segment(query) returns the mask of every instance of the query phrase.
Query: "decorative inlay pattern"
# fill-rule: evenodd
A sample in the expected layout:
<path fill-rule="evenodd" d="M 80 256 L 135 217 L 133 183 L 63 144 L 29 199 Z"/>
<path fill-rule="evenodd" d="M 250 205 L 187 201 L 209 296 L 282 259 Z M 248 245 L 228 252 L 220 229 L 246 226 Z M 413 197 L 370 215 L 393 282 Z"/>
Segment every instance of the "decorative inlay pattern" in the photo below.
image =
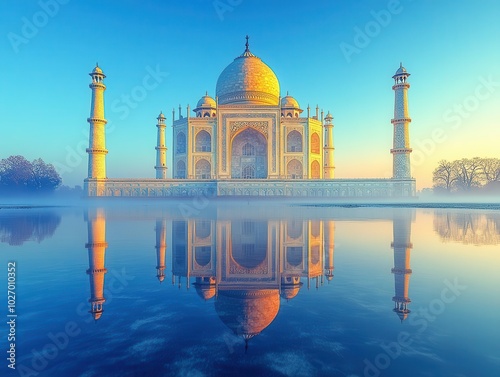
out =
<path fill-rule="evenodd" d="M 222 149 L 221 153 L 222 171 L 227 172 L 227 152 L 228 154 L 227 145 L 227 136 L 231 136 L 227 134 L 227 127 L 230 125 L 227 125 L 228 120 L 232 118 L 270 118 L 271 123 L 272 143 L 272 171 L 276 173 L 276 130 L 277 126 L 276 115 L 275 113 L 236 113 L 232 114 L 222 114 L 221 120 L 222 122 Z M 266 135 L 270 135 L 268 130 Z M 267 137 L 269 140 L 269 136 Z"/>
<path fill-rule="evenodd" d="M 207 154 L 202 155 L 198 155 L 194 157 L 194 160 L 195 164 L 200 160 L 207 160 L 210 164 L 212 159 L 212 158 L 210 154 L 209 154 L 210 152 L 205 153 Z"/>
<path fill-rule="evenodd" d="M 253 128 L 259 131 L 265 135 L 267 139 L 268 137 L 268 128 L 269 122 L 265 121 L 231 121 L 229 122 L 230 128 L 230 133 L 231 137 L 236 133 L 242 128 L 244 128 L 248 127 Z"/>

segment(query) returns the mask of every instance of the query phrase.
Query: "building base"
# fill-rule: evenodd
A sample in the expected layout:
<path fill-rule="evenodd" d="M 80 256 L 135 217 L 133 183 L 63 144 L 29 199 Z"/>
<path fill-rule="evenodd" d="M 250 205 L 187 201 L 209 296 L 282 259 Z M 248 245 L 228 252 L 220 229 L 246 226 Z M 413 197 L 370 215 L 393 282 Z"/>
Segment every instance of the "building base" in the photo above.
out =
<path fill-rule="evenodd" d="M 355 197 L 366 198 L 411 197 L 416 196 L 416 185 L 414 179 L 339 179 L 327 180 L 323 179 L 317 180 L 260 180 L 256 179 L 248 180 L 196 180 L 174 179 L 85 179 L 84 184 L 84 192 L 89 197 L 181 197 L 206 196 L 212 197 L 225 196 L 244 196 L 267 197 L 275 196 L 290 197 L 320 197 L 343 198 Z"/>

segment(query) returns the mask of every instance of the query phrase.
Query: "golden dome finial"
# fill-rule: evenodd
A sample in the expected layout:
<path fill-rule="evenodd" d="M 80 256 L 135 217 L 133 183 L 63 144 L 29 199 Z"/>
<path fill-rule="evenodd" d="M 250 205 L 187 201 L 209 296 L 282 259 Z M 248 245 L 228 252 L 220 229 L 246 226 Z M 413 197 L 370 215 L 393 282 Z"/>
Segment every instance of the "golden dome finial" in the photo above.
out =
<path fill-rule="evenodd" d="M 245 46 L 246 46 L 245 52 L 248 52 L 249 50 L 249 37 L 250 36 L 246 35 L 246 42 Z"/>

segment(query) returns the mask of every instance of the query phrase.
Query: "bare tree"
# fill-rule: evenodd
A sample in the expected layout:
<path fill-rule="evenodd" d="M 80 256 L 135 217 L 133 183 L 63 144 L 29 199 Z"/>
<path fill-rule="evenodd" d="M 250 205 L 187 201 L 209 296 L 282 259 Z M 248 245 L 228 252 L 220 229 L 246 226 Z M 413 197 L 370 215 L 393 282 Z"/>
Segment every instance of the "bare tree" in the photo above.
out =
<path fill-rule="evenodd" d="M 481 166 L 483 177 L 486 183 L 487 184 L 493 182 L 500 182 L 500 159 L 492 158 L 485 158 L 481 160 Z"/>
<path fill-rule="evenodd" d="M 458 171 L 456 162 L 450 162 L 445 160 L 441 160 L 436 168 L 433 173 L 433 178 L 434 188 L 439 188 L 445 190 L 449 193 L 458 179 Z"/>
<path fill-rule="evenodd" d="M 476 187 L 480 187 L 482 184 L 482 171 L 481 158 L 477 157 L 471 159 L 463 159 L 455 161 L 457 165 L 458 174 L 458 178 L 456 183 L 459 190 L 469 191 Z"/>

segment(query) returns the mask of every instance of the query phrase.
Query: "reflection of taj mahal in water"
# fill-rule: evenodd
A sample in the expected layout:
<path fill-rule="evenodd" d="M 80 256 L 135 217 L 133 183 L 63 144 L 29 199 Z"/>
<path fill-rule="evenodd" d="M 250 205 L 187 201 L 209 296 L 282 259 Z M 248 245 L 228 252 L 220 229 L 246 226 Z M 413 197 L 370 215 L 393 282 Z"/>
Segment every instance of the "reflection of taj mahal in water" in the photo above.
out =
<path fill-rule="evenodd" d="M 188 288 L 193 285 L 198 295 L 205 300 L 214 300 L 215 309 L 222 322 L 236 334 L 248 339 L 258 334 L 271 324 L 279 313 L 281 300 L 290 300 L 298 295 L 305 282 L 307 289 L 313 287 L 317 288 L 333 278 L 335 220 L 261 220 L 249 219 L 233 220 L 221 213 L 216 219 L 168 220 L 164 217 L 156 220 L 156 276 L 161 283 L 166 278 L 167 228 L 172 229 L 171 252 L 172 284 L 184 285 Z M 105 303 L 104 288 L 106 270 L 104 261 L 106 248 L 106 217 L 103 209 L 89 210 L 87 216 L 89 241 L 86 245 L 89 255 L 90 301 L 90 312 L 97 321 L 102 315 Z M 394 311 L 402 321 L 408 317 L 409 289 L 412 212 L 393 216 L 393 232 L 394 266 L 392 270 L 395 284 Z"/>
<path fill-rule="evenodd" d="M 184 117 L 180 106 L 177 119 L 173 110 L 172 119 L 172 179 L 167 179 L 167 150 L 165 140 L 166 118 L 161 112 L 157 119 L 156 166 L 156 179 L 109 179 L 106 170 L 106 156 L 104 104 L 104 73 L 97 65 L 90 74 L 92 95 L 89 123 L 88 175 L 84 183 L 87 196 L 130 196 L 149 197 L 206 195 L 211 196 L 233 196 L 238 195 L 261 196 L 367 197 L 415 196 L 415 180 L 411 178 L 409 127 L 410 121 L 407 93 L 410 86 L 406 79 L 411 75 L 401 65 L 393 77 L 395 96 L 393 126 L 393 174 L 391 179 L 334 179 L 334 157 L 333 116 L 328 112 L 325 116 L 318 106 L 313 112 L 308 105 L 305 115 L 296 99 L 289 95 L 281 97 L 279 81 L 272 69 L 250 51 L 247 38 L 245 51 L 223 70 L 217 81 L 215 99 L 205 93 L 192 111 L 188 105 Z"/>

